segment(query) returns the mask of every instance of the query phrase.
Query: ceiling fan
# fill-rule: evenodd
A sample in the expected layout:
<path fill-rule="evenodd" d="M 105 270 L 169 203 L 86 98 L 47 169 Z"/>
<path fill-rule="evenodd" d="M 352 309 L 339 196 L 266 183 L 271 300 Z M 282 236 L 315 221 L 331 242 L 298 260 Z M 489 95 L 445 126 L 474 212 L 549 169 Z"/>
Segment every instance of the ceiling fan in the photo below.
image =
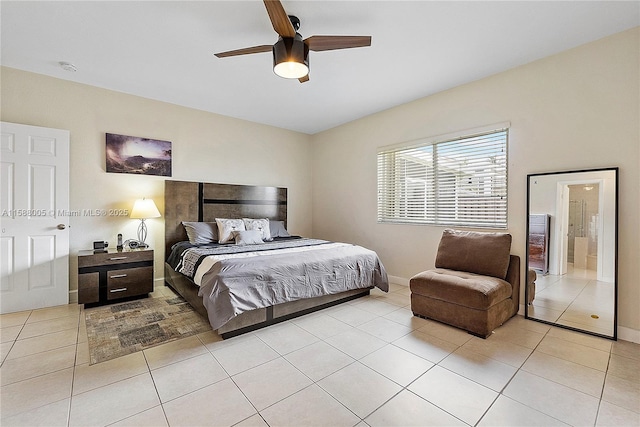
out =
<path fill-rule="evenodd" d="M 279 0 L 263 0 L 274 30 L 279 35 L 278 40 L 274 45 L 262 45 L 218 53 L 214 55 L 219 58 L 258 53 L 273 52 L 274 72 L 278 75 L 285 78 L 296 78 L 302 83 L 309 80 L 309 51 L 322 51 L 371 46 L 371 36 L 353 36 L 319 35 L 312 36 L 303 40 L 301 35 L 297 32 L 300 26 L 300 21 L 296 16 L 288 15 Z"/>

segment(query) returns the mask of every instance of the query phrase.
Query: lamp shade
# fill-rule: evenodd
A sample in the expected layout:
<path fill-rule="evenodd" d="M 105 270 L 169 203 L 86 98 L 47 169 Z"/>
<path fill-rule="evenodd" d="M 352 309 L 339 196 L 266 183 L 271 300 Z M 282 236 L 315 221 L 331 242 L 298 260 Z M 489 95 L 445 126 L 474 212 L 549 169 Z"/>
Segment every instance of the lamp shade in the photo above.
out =
<path fill-rule="evenodd" d="M 152 199 L 143 198 L 136 200 L 132 209 L 130 217 L 135 219 L 139 219 L 156 218 L 161 216 L 161 215 L 154 202 Z"/>
<path fill-rule="evenodd" d="M 309 63 L 308 56 L 309 48 L 303 41 L 299 33 L 293 38 L 280 38 L 273 48 L 274 72 L 281 77 L 285 78 L 298 79 L 305 76 L 309 73 Z"/>

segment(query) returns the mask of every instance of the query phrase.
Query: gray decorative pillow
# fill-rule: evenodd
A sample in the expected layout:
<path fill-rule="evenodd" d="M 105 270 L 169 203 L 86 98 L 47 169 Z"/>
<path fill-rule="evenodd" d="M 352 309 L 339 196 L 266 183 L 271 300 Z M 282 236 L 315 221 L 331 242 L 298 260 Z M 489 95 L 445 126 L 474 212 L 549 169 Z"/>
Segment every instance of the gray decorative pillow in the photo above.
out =
<path fill-rule="evenodd" d="M 284 225 L 284 221 L 278 221 L 270 220 L 269 222 L 270 232 L 271 238 L 280 237 L 290 237 L 290 235 L 286 229 Z"/>
<path fill-rule="evenodd" d="M 462 271 L 505 279 L 510 261 L 510 248 L 512 240 L 512 235 L 504 233 L 476 232 L 445 229 L 438 248 L 435 264 L 436 268 L 441 268 Z"/>
<path fill-rule="evenodd" d="M 218 241 L 218 228 L 216 222 L 182 222 L 188 237 L 190 244 L 204 244 Z"/>
<path fill-rule="evenodd" d="M 268 241 L 272 240 L 269 224 L 269 219 L 259 219 L 243 218 L 246 230 L 257 230 L 261 232 L 262 238 L 264 241 Z"/>
<path fill-rule="evenodd" d="M 264 243 L 261 237 L 262 233 L 258 230 L 248 230 L 244 231 L 234 231 L 232 234 L 234 235 L 235 243 L 238 245 L 249 245 L 260 244 Z"/>
<path fill-rule="evenodd" d="M 233 232 L 236 231 L 244 231 L 245 229 L 244 223 L 242 219 L 236 219 L 216 218 L 216 222 L 218 227 L 218 243 L 226 243 L 231 241 L 234 239 Z"/>

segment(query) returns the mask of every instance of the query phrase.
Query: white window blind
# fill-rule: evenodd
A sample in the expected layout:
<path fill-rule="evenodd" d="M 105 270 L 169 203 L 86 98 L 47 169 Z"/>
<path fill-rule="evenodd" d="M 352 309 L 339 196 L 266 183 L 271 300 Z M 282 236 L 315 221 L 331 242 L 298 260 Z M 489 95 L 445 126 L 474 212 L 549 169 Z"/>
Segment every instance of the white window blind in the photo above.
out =
<path fill-rule="evenodd" d="M 389 223 L 411 223 L 491 228 L 507 228 L 507 151 L 508 129 L 498 129 L 490 132 L 436 142 L 418 141 L 408 145 L 379 150 L 377 163 L 378 179 L 378 222 Z"/>

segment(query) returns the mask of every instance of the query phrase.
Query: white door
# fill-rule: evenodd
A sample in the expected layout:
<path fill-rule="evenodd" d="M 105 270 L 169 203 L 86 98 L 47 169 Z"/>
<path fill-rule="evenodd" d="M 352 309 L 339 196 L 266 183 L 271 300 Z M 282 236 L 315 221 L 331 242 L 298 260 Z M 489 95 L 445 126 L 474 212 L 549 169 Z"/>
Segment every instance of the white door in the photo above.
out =
<path fill-rule="evenodd" d="M 69 231 L 68 222 L 69 200 L 69 131 L 1 122 L 0 165 L 0 313 L 5 313 L 65 304 L 69 303 Z"/>

